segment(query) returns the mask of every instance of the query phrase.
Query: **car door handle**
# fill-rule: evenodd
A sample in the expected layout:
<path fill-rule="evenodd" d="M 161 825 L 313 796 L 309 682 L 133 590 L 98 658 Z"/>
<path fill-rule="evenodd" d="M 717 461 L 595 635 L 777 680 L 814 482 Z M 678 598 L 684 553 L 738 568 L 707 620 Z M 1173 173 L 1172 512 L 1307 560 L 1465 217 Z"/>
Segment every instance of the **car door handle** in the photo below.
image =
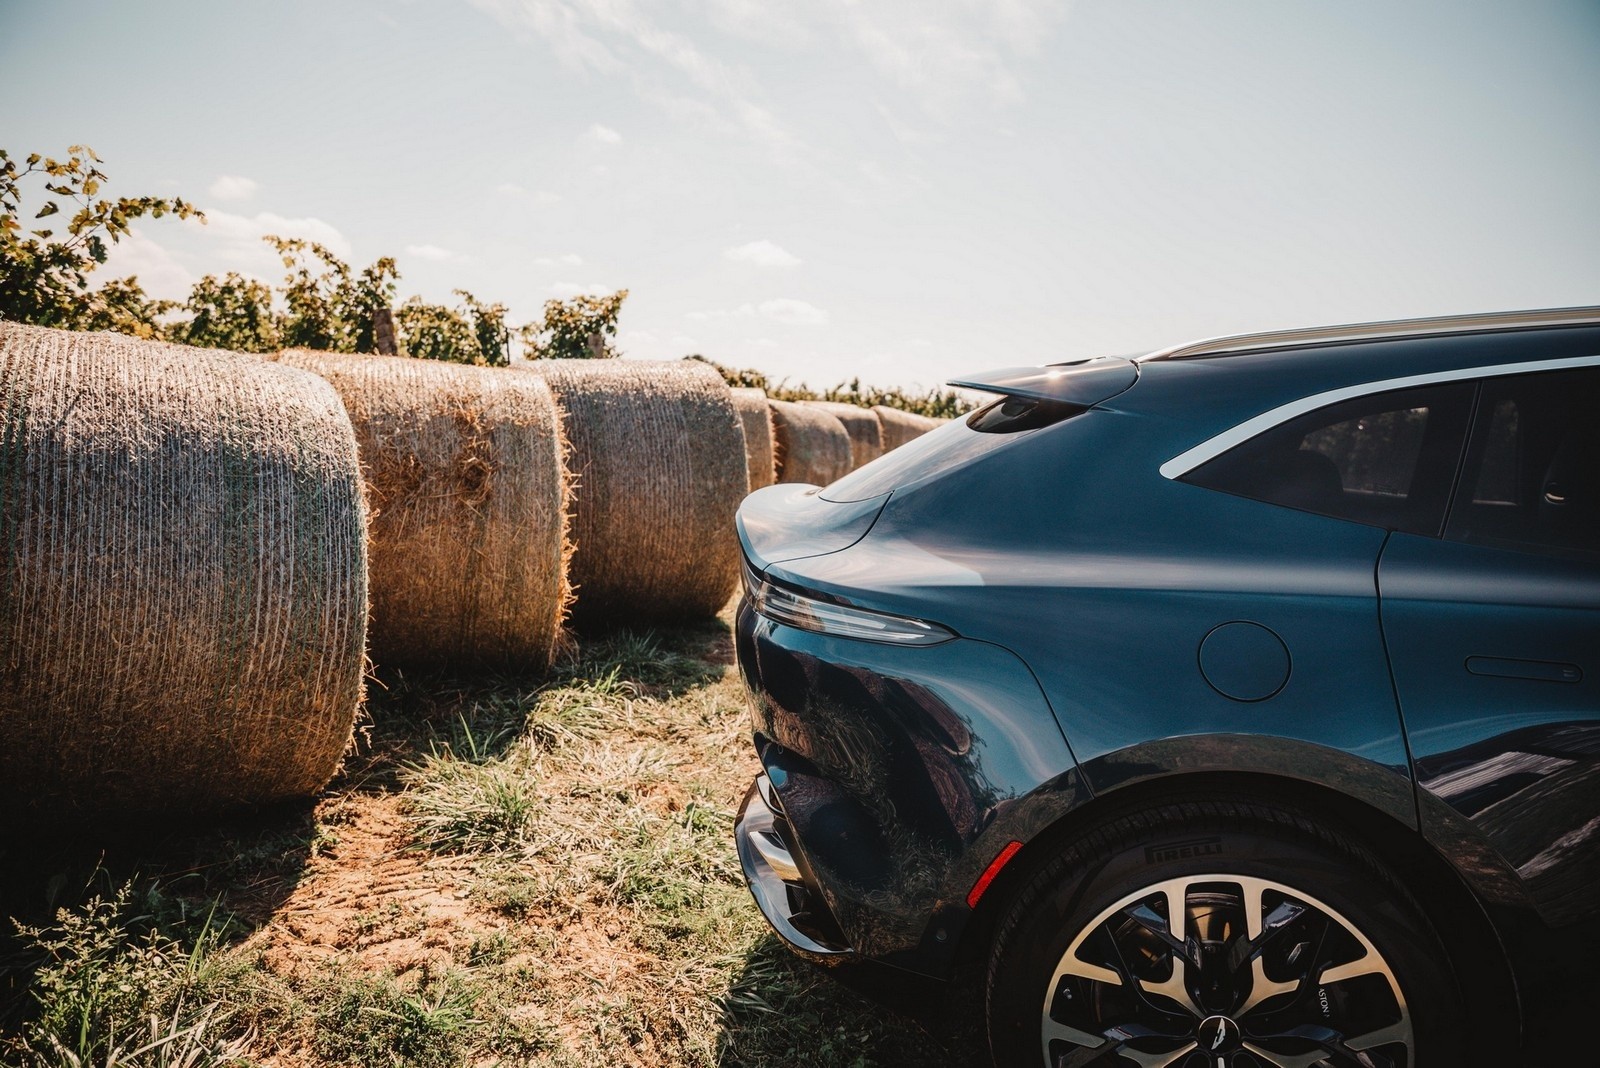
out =
<path fill-rule="evenodd" d="M 1466 659 L 1465 668 L 1474 675 L 1572 683 L 1580 682 L 1584 674 L 1576 664 L 1478 656 L 1473 656 Z"/>

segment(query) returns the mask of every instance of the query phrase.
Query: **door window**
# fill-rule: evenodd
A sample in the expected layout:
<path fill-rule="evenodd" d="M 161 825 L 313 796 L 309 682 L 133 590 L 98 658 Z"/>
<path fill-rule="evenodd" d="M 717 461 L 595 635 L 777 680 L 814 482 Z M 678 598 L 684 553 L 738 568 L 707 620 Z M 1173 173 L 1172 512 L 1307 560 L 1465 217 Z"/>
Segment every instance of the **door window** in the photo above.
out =
<path fill-rule="evenodd" d="M 1445 533 L 1449 539 L 1501 547 L 1600 555 L 1600 367 L 1485 380 L 1460 485 Z"/>
<path fill-rule="evenodd" d="M 1186 482 L 1278 505 L 1386 528 L 1436 536 L 1440 531 L 1467 424 L 1475 385 L 1471 383 L 1452 383 L 1436 386 L 1378 393 L 1331 405 L 1291 420 L 1252 438 L 1184 476 Z"/>

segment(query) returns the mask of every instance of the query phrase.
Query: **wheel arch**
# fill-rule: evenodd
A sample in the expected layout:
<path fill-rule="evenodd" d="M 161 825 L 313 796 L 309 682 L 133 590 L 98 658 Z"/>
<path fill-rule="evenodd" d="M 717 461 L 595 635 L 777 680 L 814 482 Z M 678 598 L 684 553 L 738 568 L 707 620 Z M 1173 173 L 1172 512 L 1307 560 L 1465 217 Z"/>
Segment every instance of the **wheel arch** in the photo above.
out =
<path fill-rule="evenodd" d="M 1104 793 L 1078 806 L 1027 841 L 989 886 L 963 932 L 957 959 L 958 971 L 971 975 L 985 966 L 1000 924 L 1027 883 L 1065 843 L 1110 820 L 1165 803 L 1201 799 L 1223 799 L 1286 806 L 1327 825 L 1368 849 L 1421 899 L 1439 903 L 1433 917 L 1459 981 L 1469 1018 L 1494 1030 L 1477 1037 L 1486 1064 L 1512 1063 L 1520 1046 L 1522 1010 L 1510 958 L 1495 920 L 1461 875 L 1415 829 L 1380 808 L 1319 783 L 1270 774 L 1237 772 L 1192 772 L 1143 779 Z"/>

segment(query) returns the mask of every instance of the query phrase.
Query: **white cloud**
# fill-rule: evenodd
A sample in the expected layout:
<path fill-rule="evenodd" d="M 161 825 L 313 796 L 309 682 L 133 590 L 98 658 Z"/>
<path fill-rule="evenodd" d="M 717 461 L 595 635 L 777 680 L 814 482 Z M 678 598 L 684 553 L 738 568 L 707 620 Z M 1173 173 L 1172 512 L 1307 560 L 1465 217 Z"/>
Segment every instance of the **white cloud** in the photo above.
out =
<path fill-rule="evenodd" d="M 524 30 L 530 30 L 550 43 L 559 61 L 572 68 L 590 68 L 605 73 L 619 72 L 624 66 L 605 45 L 584 30 L 582 14 L 559 0 L 471 0 L 473 5 L 488 13 L 503 24 Z"/>
<path fill-rule="evenodd" d="M 529 261 L 535 266 L 555 266 L 559 265 L 574 266 L 581 265 L 585 262 L 580 255 L 570 253 L 555 257 L 539 257 Z"/>
<path fill-rule="evenodd" d="M 342 259 L 348 260 L 352 254 L 350 242 L 337 228 L 315 217 L 293 218 L 266 211 L 248 216 L 208 208 L 205 212 L 207 221 L 201 232 L 204 237 L 221 242 L 223 254 L 237 254 L 240 260 L 278 262 L 277 255 L 260 238 L 270 234 L 288 238 L 299 238 L 321 244 Z"/>
<path fill-rule="evenodd" d="M 558 282 L 549 287 L 548 292 L 559 298 L 566 299 L 581 295 L 607 295 L 615 292 L 617 288 L 600 282 L 592 282 L 586 285 L 569 282 Z"/>
<path fill-rule="evenodd" d="M 815 326 L 826 325 L 831 317 L 826 311 L 802 300 L 787 298 L 779 298 L 761 302 L 757 307 L 757 311 L 763 316 L 786 325 Z"/>
<path fill-rule="evenodd" d="M 887 173 L 881 165 L 871 160 L 860 164 L 861 173 L 876 185 L 886 187 L 893 183 Z"/>
<path fill-rule="evenodd" d="M 1066 10 L 1066 0 L 996 0 L 979 4 L 958 0 L 895 0 L 866 6 L 850 0 L 830 0 L 827 14 L 844 43 L 860 51 L 880 76 L 912 97 L 924 111 L 942 119 L 967 106 L 1014 105 L 1025 99 L 1021 83 L 1011 64 L 1016 55 L 1031 54 Z"/>
<path fill-rule="evenodd" d="M 142 229 L 133 229 L 110 249 L 107 261 L 97 272 L 101 280 L 136 276 L 145 292 L 156 298 L 179 299 L 186 298 L 197 277 L 163 246 L 151 238 Z"/>
<path fill-rule="evenodd" d="M 802 261 L 775 243 L 763 239 L 725 250 L 724 256 L 731 260 L 766 267 L 790 267 L 799 265 Z"/>
<path fill-rule="evenodd" d="M 259 188 L 258 183 L 246 177 L 225 175 L 219 177 L 210 185 L 208 192 L 216 200 L 229 202 L 249 200 L 255 195 Z"/>
<path fill-rule="evenodd" d="M 735 318 L 745 318 L 755 316 L 757 312 L 756 306 L 750 302 L 731 309 L 725 309 L 694 311 L 685 314 L 685 318 L 693 321 L 702 322 Z"/>
<path fill-rule="evenodd" d="M 601 144 L 612 145 L 620 144 L 622 140 L 622 135 L 614 129 L 597 123 L 591 126 L 585 136 L 589 139 Z"/>
<path fill-rule="evenodd" d="M 799 326 L 815 326 L 826 325 L 830 320 L 829 313 L 805 301 L 791 298 L 775 298 L 756 304 L 746 303 L 731 309 L 697 311 L 686 313 L 684 317 L 692 321 L 703 322 L 750 318 L 759 315 L 784 325 Z"/>
<path fill-rule="evenodd" d="M 529 190 L 522 186 L 515 183 L 508 182 L 495 185 L 493 192 L 502 196 L 528 199 L 541 206 L 557 203 L 562 199 L 560 195 L 546 190 Z"/>
<path fill-rule="evenodd" d="M 407 255 L 416 258 L 430 261 L 441 262 L 459 261 L 466 258 L 460 254 L 432 244 L 423 244 L 421 245 L 407 245 L 404 250 Z"/>
<path fill-rule="evenodd" d="M 789 152 L 795 148 L 795 140 L 771 113 L 751 99 L 758 89 L 747 68 L 724 63 L 704 53 L 689 37 L 657 26 L 630 0 L 470 0 L 477 7 L 505 25 L 544 38 L 562 64 L 615 77 L 627 76 L 640 98 L 665 103 L 680 116 L 696 112 L 686 97 L 666 87 L 674 83 L 686 85 L 706 98 L 707 106 L 776 151 Z"/>

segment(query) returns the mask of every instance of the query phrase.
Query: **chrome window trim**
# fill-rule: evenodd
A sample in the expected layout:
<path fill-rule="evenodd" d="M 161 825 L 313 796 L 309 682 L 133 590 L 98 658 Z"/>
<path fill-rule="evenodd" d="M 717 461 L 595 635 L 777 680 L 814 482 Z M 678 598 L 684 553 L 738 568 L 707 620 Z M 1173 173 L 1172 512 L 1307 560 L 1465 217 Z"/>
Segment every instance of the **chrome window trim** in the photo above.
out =
<path fill-rule="evenodd" d="M 1364 395 L 1444 383 L 1517 374 L 1600 366 L 1600 354 L 1587 356 L 1462 368 L 1357 384 L 1304 397 L 1269 410 L 1208 439 L 1163 463 L 1158 470 L 1167 479 L 1176 479 L 1248 440 L 1287 421 L 1320 408 Z"/>

